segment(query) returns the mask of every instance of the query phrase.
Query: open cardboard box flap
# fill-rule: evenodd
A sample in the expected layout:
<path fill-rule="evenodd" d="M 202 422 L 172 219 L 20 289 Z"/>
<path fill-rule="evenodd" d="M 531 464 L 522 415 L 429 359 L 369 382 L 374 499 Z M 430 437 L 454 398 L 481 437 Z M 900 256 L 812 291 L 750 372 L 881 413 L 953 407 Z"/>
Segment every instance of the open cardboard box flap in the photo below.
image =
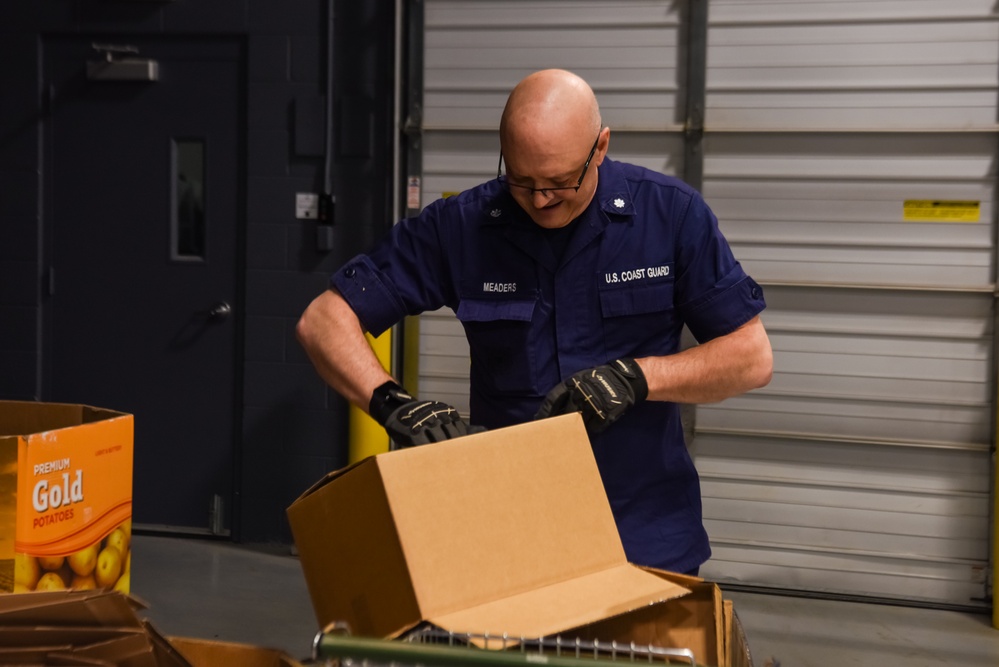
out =
<path fill-rule="evenodd" d="M 0 436 L 25 436 L 78 426 L 104 420 L 129 416 L 116 411 L 78 404 L 44 403 L 29 401 L 0 401 Z"/>
<path fill-rule="evenodd" d="M 629 564 L 616 567 L 455 612 L 429 618 L 430 622 L 443 629 L 458 633 L 485 634 L 493 635 L 506 633 L 513 638 L 539 638 L 614 616 L 685 594 L 687 590 L 674 586 L 662 586 L 657 582 L 650 581 L 645 573 Z"/>
<path fill-rule="evenodd" d="M 281 651 L 274 649 L 231 642 L 180 637 L 170 637 L 169 642 L 189 663 L 189 667 L 227 667 L 235 664 L 241 667 L 302 667 L 300 662 L 292 658 Z"/>
<path fill-rule="evenodd" d="M 699 578 L 651 568 L 642 568 L 649 574 L 681 585 L 690 591 L 687 595 L 615 616 L 574 629 L 568 634 L 586 641 L 615 641 L 626 644 L 633 642 L 637 645 L 691 650 L 698 664 L 715 665 L 722 667 L 751 667 L 751 661 L 737 661 L 740 655 L 748 655 L 744 637 L 730 601 L 723 600 L 722 592 L 718 585 Z"/>
<path fill-rule="evenodd" d="M 446 629 L 465 632 L 539 636 L 689 593 L 683 586 L 627 563 L 586 432 L 578 413 L 492 431 L 425 446 L 381 454 L 331 474 L 309 489 L 287 511 L 320 628 L 343 621 L 358 635 L 390 638 L 427 619 Z"/>
<path fill-rule="evenodd" d="M 141 627 L 141 621 L 136 615 L 137 611 L 145 609 L 146 605 L 133 597 L 107 590 L 69 590 L 57 591 L 32 592 L 0 596 L 0 626 L 47 625 L 109 626 L 120 627 Z"/>

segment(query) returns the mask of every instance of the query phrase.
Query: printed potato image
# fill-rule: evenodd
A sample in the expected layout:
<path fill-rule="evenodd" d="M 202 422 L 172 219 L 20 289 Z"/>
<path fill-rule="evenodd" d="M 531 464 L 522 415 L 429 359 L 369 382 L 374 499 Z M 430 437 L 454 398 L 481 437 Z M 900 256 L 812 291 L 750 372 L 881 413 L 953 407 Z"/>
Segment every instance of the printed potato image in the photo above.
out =
<path fill-rule="evenodd" d="M 91 574 L 94 570 L 96 566 L 98 553 L 97 544 L 86 547 L 68 557 L 69 566 L 76 575 L 81 577 L 85 577 Z"/>
<path fill-rule="evenodd" d="M 38 556 L 38 563 L 42 569 L 52 571 L 59 570 L 62 566 L 66 556 Z"/>
<path fill-rule="evenodd" d="M 35 590 L 42 591 L 62 590 L 66 589 L 66 585 L 62 577 L 56 572 L 45 572 L 39 580 Z"/>
<path fill-rule="evenodd" d="M 19 588 L 27 590 L 34 590 L 41 576 L 41 568 L 36 558 L 22 553 L 16 553 L 14 561 L 14 587 L 16 592 Z"/>
<path fill-rule="evenodd" d="M 94 575 L 98 586 L 105 586 L 124 593 L 130 592 L 130 587 L 132 564 L 132 519 L 126 519 L 103 540 L 103 548 L 100 552 L 109 551 L 105 558 L 107 571 L 103 575 L 95 570 Z M 99 555 L 97 569 L 101 568 Z M 117 559 L 113 558 L 117 554 Z"/>
<path fill-rule="evenodd" d="M 130 544 L 131 536 L 131 519 L 126 519 L 116 530 L 121 530 L 124 534 L 127 543 Z"/>
<path fill-rule="evenodd" d="M 118 551 L 119 555 L 122 555 L 128 553 L 129 542 L 129 538 L 120 526 L 110 533 L 106 539 L 106 545 L 113 547 Z"/>
<path fill-rule="evenodd" d="M 131 520 L 127 520 L 115 528 L 102 539 L 76 552 L 62 556 L 38 556 L 16 553 L 13 563 L 13 592 L 72 589 L 81 590 L 93 590 L 101 588 L 108 588 L 126 593 L 130 592 L 131 530 Z"/>
<path fill-rule="evenodd" d="M 94 572 L 94 577 L 98 585 L 102 587 L 109 587 L 114 585 L 120 576 L 122 568 L 122 561 L 120 552 L 113 546 L 108 545 L 98 555 L 96 568 Z"/>

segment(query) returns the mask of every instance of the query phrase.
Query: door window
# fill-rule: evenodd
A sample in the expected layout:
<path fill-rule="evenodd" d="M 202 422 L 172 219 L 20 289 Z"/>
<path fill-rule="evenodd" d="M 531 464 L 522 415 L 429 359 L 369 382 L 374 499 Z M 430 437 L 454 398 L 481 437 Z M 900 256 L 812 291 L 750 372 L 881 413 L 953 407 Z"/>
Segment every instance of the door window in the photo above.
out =
<path fill-rule="evenodd" d="M 204 200 L 205 192 L 204 173 L 205 143 L 203 139 L 176 139 L 172 140 L 172 161 L 173 195 L 171 221 L 171 259 L 182 261 L 203 261 L 205 257 L 206 224 Z"/>

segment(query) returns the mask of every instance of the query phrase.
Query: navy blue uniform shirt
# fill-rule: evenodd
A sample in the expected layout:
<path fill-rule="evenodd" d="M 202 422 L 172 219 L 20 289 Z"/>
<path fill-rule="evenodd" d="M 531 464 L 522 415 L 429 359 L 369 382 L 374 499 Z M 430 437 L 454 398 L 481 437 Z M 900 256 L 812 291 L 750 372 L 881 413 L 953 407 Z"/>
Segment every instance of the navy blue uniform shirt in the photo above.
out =
<path fill-rule="evenodd" d="M 531 420 L 547 392 L 571 374 L 618 358 L 668 355 L 678 352 L 684 323 L 700 343 L 734 331 L 765 308 L 762 290 L 742 269 L 719 230 L 716 218 L 697 192 L 679 180 L 640 167 L 605 159 L 599 168 L 598 188 L 558 259 L 543 232 L 496 180 L 427 206 L 416 218 L 404 220 L 372 252 L 354 258 L 332 275 L 331 283 L 347 300 L 366 329 L 376 336 L 406 316 L 446 306 L 453 310 L 464 328 L 470 345 L 470 423 L 496 428 Z M 683 440 L 678 404 L 647 401 L 636 406 L 603 433 L 590 439 L 629 562 L 683 572 L 694 570 L 711 555 L 702 522 L 699 480 Z"/>

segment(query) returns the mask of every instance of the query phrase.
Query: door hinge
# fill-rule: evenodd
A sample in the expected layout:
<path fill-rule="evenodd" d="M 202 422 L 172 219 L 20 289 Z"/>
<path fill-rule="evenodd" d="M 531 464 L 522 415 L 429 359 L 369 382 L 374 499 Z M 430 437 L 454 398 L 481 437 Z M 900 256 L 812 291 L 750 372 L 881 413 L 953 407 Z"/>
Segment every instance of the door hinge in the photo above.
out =
<path fill-rule="evenodd" d="M 43 115 L 47 115 L 51 113 L 55 96 L 55 89 L 54 84 L 49 84 L 44 87 L 41 101 L 42 105 L 42 111 Z"/>
<path fill-rule="evenodd" d="M 229 531 L 225 528 L 224 513 L 224 501 L 220 494 L 214 494 L 210 502 L 209 517 L 209 530 L 212 535 L 221 536 L 228 535 Z"/>

